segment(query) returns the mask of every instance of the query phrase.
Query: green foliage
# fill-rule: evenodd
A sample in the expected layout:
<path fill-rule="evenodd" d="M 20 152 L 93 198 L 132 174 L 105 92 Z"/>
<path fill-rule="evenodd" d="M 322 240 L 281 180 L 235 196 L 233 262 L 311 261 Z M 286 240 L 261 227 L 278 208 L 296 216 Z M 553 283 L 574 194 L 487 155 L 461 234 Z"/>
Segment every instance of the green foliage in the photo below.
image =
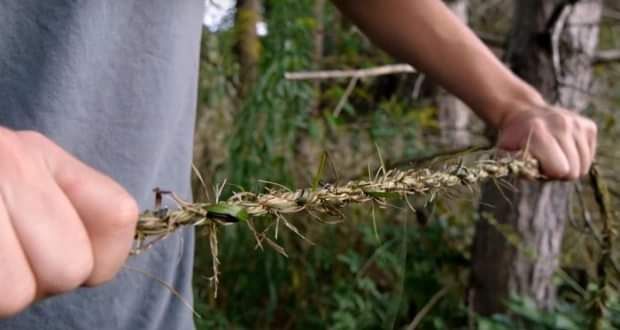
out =
<path fill-rule="evenodd" d="M 497 315 L 491 318 L 483 318 L 479 320 L 478 327 L 481 330 L 509 330 L 516 329 L 547 330 L 555 329 L 570 330 L 586 329 L 588 324 L 581 314 L 576 310 L 575 306 L 566 304 L 559 304 L 556 310 L 552 312 L 545 312 L 540 310 L 531 299 L 513 297 L 508 303 L 510 309 L 514 314 L 513 318 L 506 315 Z"/>
<path fill-rule="evenodd" d="M 445 330 L 462 323 L 466 318 L 466 311 L 458 296 L 467 263 L 462 253 L 450 245 L 446 245 L 446 240 L 455 239 L 447 231 L 451 225 L 448 219 L 421 227 L 399 221 L 381 221 L 379 225 L 380 241 L 364 218 L 361 210 L 353 210 L 347 217 L 355 221 L 350 226 L 342 225 L 321 228 L 316 237 L 317 245 L 309 246 L 295 237 L 282 233 L 280 239 L 290 256 L 286 258 L 270 250 L 254 251 L 249 243 L 252 239 L 244 228 L 230 227 L 221 234 L 222 288 L 217 301 L 198 306 L 199 312 L 207 317 L 201 324 L 227 328 L 276 328 L 282 324 L 293 322 L 295 328 L 366 329 L 389 328 L 409 322 L 410 313 L 420 309 L 442 288 L 447 286 L 456 288 L 426 316 L 422 324 Z M 198 289 L 197 293 L 198 301 L 209 300 L 210 291 Z M 198 264 L 208 269 L 209 260 L 199 259 Z M 388 219 L 380 212 L 379 219 Z"/>
<path fill-rule="evenodd" d="M 268 1 L 265 5 L 268 9 L 265 19 L 270 22 L 270 32 L 264 40 L 264 52 L 261 60 L 259 81 L 248 99 L 244 101 L 235 122 L 235 132 L 230 141 L 230 179 L 232 183 L 245 187 L 257 189 L 255 185 L 258 179 L 268 180 L 291 185 L 291 167 L 294 162 L 292 156 L 299 130 L 304 127 L 308 116 L 308 107 L 314 94 L 308 85 L 288 81 L 283 78 L 285 72 L 305 69 L 311 66 L 310 58 L 312 42 L 309 27 L 314 18 L 307 16 L 311 11 L 311 1 Z"/>
<path fill-rule="evenodd" d="M 546 311 L 539 309 L 531 299 L 520 297 L 512 297 L 507 304 L 511 312 L 511 316 L 503 315 L 498 315 L 488 318 L 481 318 L 478 322 L 478 329 L 483 330 L 518 330 L 522 329 L 537 330 L 579 330 L 591 328 L 591 326 L 595 321 L 590 307 L 563 301 L 558 302 L 552 311 Z M 608 314 L 601 329 L 618 329 L 620 326 L 620 305 L 613 303 L 608 308 Z"/>
<path fill-rule="evenodd" d="M 223 221 L 232 222 L 247 221 L 249 217 L 246 209 L 239 206 L 226 203 L 218 203 L 205 208 L 210 216 L 217 219 L 222 219 Z"/>

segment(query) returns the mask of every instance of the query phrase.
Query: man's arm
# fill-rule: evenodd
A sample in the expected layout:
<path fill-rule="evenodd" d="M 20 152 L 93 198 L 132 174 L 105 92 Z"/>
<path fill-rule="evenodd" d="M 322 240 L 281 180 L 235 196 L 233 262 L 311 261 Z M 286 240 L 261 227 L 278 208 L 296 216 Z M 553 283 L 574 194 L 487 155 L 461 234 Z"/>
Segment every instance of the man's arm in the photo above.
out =
<path fill-rule="evenodd" d="M 545 174 L 553 178 L 574 179 L 587 173 L 595 154 L 596 146 L 596 126 L 592 121 L 566 110 L 549 106 L 538 92 L 507 69 L 467 26 L 460 21 L 440 0 L 333 0 L 343 13 L 348 16 L 376 43 L 395 56 L 406 61 L 427 74 L 448 90 L 463 100 L 487 123 L 499 130 L 498 146 L 514 151 L 523 148 L 530 141 L 529 151 L 538 159 Z"/>

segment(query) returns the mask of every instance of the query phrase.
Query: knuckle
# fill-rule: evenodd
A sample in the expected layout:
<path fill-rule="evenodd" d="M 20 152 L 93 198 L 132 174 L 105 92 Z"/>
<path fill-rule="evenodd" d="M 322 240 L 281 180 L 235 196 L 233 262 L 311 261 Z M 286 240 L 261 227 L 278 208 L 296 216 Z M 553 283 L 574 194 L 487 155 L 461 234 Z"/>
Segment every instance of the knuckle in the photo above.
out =
<path fill-rule="evenodd" d="M 534 120 L 533 118 L 530 124 L 531 130 L 531 134 L 533 138 L 538 138 L 542 137 L 547 129 L 546 125 L 543 119 L 539 118 L 535 118 Z"/>
<path fill-rule="evenodd" d="M 31 151 L 44 151 L 44 154 L 47 154 L 51 151 L 57 149 L 57 145 L 51 140 L 43 134 L 39 132 L 30 130 L 23 131 L 17 131 L 15 134 L 19 140 L 20 143 L 27 148 L 30 148 Z"/>
<path fill-rule="evenodd" d="M 544 130 L 546 127 L 545 121 L 541 118 L 540 117 L 536 117 L 531 120 L 531 127 L 536 131 Z"/>
<path fill-rule="evenodd" d="M 593 136 L 597 136 L 598 134 L 598 126 L 591 120 L 587 120 L 586 123 L 587 123 L 586 127 L 588 130 Z"/>
<path fill-rule="evenodd" d="M 2 130 L 0 133 L 0 149 L 5 157 L 9 158 L 20 158 L 23 153 L 20 148 L 19 139 L 15 133 L 11 131 L 6 130 Z"/>
<path fill-rule="evenodd" d="M 24 131 L 17 131 L 16 134 L 21 139 L 28 142 L 39 143 L 46 143 L 48 140 L 44 135 L 36 131 L 30 130 L 26 130 Z"/>
<path fill-rule="evenodd" d="M 575 120 L 572 128 L 575 131 L 579 134 L 583 134 L 588 131 L 587 121 L 579 119 L 577 120 Z"/>
<path fill-rule="evenodd" d="M 72 256 L 69 262 L 56 263 L 55 269 L 51 269 L 46 272 L 45 276 L 39 279 L 39 284 L 44 290 L 47 293 L 55 294 L 67 292 L 77 288 L 83 284 L 88 279 L 94 268 L 94 261 L 90 251 L 86 252 L 81 252 L 74 256 Z"/>
<path fill-rule="evenodd" d="M 31 179 L 35 175 L 33 171 L 36 167 L 37 163 L 35 158 L 24 149 L 23 145 L 19 139 L 15 134 L 7 134 L 9 135 L 0 134 L 0 154 L 2 154 L 2 158 L 9 161 L 0 162 L 0 175 L 4 178 L 10 178 L 14 179 L 27 180 Z"/>
<path fill-rule="evenodd" d="M 7 129 L 3 128 L 0 127 L 0 142 L 7 141 L 12 141 L 16 139 L 16 135 L 15 132 Z"/>
<path fill-rule="evenodd" d="M 567 115 L 561 114 L 559 114 L 555 116 L 554 121 L 554 126 L 558 129 L 562 131 L 570 131 L 573 125 L 573 118 Z"/>
<path fill-rule="evenodd" d="M 592 131 L 596 129 L 596 125 L 593 121 L 589 119 L 584 117 L 580 117 L 575 122 L 575 127 L 581 130 L 588 131 Z"/>

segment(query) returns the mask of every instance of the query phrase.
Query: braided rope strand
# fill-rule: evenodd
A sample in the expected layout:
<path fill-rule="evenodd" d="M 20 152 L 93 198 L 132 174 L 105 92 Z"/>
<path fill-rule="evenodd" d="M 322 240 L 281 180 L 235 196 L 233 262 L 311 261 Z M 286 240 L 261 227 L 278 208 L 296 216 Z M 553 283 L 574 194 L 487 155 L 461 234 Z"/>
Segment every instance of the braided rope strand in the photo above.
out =
<path fill-rule="evenodd" d="M 538 169 L 538 163 L 534 159 L 527 157 L 504 156 L 498 159 L 487 158 L 477 160 L 470 166 L 465 166 L 461 163 L 445 165 L 442 170 L 432 170 L 427 168 L 403 170 L 395 169 L 387 171 L 383 169 L 373 178 L 365 180 L 353 180 L 341 185 L 326 185 L 313 189 L 287 190 L 283 187 L 269 189 L 264 193 L 241 192 L 235 193 L 222 204 L 241 210 L 249 219 L 269 215 L 276 219 L 283 219 L 283 215 L 307 212 L 316 215 L 340 215 L 340 209 L 352 204 L 362 204 L 373 201 L 383 202 L 394 197 L 420 196 L 434 194 L 453 188 L 475 185 L 487 180 L 506 178 L 510 176 L 525 177 L 532 179 L 544 179 Z M 171 194 L 179 207 L 171 212 L 165 209 L 151 210 L 142 213 L 139 219 L 136 232 L 136 244 L 132 252 L 136 254 L 146 249 L 156 242 L 183 227 L 190 226 L 200 226 L 206 224 L 227 224 L 232 221 L 223 221 L 221 215 L 208 211 L 215 203 L 188 203 Z M 233 222 L 240 221 L 231 216 Z"/>

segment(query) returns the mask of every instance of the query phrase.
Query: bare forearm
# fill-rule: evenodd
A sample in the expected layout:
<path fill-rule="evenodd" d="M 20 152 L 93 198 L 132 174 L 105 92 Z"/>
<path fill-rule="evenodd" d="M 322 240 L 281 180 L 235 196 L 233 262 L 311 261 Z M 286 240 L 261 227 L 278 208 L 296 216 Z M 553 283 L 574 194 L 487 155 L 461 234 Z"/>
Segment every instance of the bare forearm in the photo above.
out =
<path fill-rule="evenodd" d="M 343 13 L 350 17 L 371 39 L 383 48 L 402 60 L 406 61 L 427 74 L 440 84 L 469 104 L 476 113 L 492 126 L 498 127 L 508 112 L 532 104 L 545 104 L 540 95 L 532 88 L 509 71 L 481 41 L 439 0 L 333 0 Z"/>

